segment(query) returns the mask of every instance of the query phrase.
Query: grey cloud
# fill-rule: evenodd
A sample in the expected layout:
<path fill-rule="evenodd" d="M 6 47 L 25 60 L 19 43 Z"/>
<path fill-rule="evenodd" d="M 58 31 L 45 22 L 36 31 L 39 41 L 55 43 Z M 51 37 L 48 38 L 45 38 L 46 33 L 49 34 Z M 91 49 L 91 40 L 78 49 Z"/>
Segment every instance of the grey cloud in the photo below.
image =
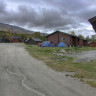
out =
<path fill-rule="evenodd" d="M 0 3 L 0 14 L 4 14 L 5 12 L 6 6 L 5 8 L 6 4 L 1 0 Z"/>
<path fill-rule="evenodd" d="M 7 23 L 14 22 L 18 24 L 23 26 L 24 25 L 29 25 L 31 27 L 39 27 L 50 28 L 54 28 L 58 27 L 59 29 L 60 25 L 62 27 L 69 24 L 73 24 L 74 23 L 74 19 L 70 18 L 67 18 L 69 17 L 65 14 L 66 15 L 62 14 L 60 13 L 62 12 L 57 12 L 59 11 L 53 9 L 49 9 L 43 8 L 39 9 L 38 8 L 39 12 L 32 8 L 30 9 L 32 10 L 30 10 L 24 6 L 22 5 L 21 7 L 20 5 L 17 12 L 12 12 L 12 15 L 10 12 L 6 14 L 8 15 L 6 16 L 4 16 L 4 21 L 9 22 Z"/>
<path fill-rule="evenodd" d="M 96 8 L 95 6 L 96 0 L 6 0 L 6 2 L 16 3 L 18 4 L 18 8 L 17 11 L 6 11 L 5 4 L 3 3 L 1 4 L 0 2 L 0 11 L 3 15 L 0 14 L 0 21 L 6 23 L 11 23 L 16 24 L 22 26 L 27 26 L 31 28 L 39 28 L 47 30 L 56 30 L 54 29 L 63 30 L 72 30 L 70 29 L 78 30 L 78 28 L 80 28 L 86 31 L 85 25 L 83 27 L 81 23 L 89 24 L 88 19 L 96 15 Z M 84 27 L 85 29 L 83 29 Z"/>

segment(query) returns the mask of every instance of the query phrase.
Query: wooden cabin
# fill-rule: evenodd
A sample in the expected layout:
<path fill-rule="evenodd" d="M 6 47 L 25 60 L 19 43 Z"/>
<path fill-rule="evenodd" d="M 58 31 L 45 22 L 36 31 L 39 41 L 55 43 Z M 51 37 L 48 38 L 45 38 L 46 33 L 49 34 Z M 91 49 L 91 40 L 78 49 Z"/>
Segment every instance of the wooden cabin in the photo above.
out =
<path fill-rule="evenodd" d="M 53 33 L 48 35 L 47 37 L 47 41 L 51 41 L 52 42 L 56 45 L 58 45 L 58 43 L 62 42 L 68 46 L 74 46 L 74 47 L 78 46 L 82 47 L 80 46 L 87 46 L 87 40 L 79 38 L 79 37 L 71 35 L 71 34 L 64 33 L 59 31 L 57 31 Z"/>
<path fill-rule="evenodd" d="M 87 43 L 87 46 L 90 47 L 96 47 L 96 43 L 93 41 L 91 41 Z"/>
<path fill-rule="evenodd" d="M 10 41 L 10 42 L 15 43 L 21 43 L 23 41 L 18 37 L 12 37 Z"/>

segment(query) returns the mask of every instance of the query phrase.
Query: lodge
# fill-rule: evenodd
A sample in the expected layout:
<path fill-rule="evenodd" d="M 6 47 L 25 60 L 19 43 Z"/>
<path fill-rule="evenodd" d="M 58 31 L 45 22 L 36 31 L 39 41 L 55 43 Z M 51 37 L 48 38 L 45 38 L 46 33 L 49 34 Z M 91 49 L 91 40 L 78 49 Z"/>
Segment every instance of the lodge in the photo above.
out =
<path fill-rule="evenodd" d="M 64 33 L 59 31 L 57 31 L 53 33 L 48 35 L 47 37 L 47 41 L 49 41 L 53 42 L 57 47 L 58 43 L 62 42 L 68 46 L 75 46 L 73 47 L 79 46 L 77 47 L 87 46 L 87 40 L 79 38 L 79 37 L 71 35 L 71 34 Z"/>

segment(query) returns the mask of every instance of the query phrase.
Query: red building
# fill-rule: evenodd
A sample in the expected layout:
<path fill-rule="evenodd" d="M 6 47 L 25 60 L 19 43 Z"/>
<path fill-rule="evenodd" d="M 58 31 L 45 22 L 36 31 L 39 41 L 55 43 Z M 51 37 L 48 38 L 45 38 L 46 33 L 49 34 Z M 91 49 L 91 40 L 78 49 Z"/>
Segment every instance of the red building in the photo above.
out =
<path fill-rule="evenodd" d="M 78 37 L 74 36 L 70 34 L 65 33 L 58 31 L 57 31 L 53 33 L 48 35 L 47 37 L 47 41 L 51 41 L 56 45 L 60 42 L 64 42 L 64 44 L 66 44 L 68 46 L 87 46 L 87 40 L 81 39 Z"/>
<path fill-rule="evenodd" d="M 14 43 L 19 43 L 23 41 L 18 37 L 12 37 L 10 41 Z"/>
<path fill-rule="evenodd" d="M 93 41 L 89 42 L 87 44 L 88 47 L 96 47 L 96 43 Z"/>

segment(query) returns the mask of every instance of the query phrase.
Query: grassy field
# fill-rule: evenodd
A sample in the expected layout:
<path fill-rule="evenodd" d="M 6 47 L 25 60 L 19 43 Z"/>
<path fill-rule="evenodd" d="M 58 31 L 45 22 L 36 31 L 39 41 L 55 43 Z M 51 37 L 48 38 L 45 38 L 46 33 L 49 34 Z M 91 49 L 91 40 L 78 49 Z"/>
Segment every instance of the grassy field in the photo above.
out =
<path fill-rule="evenodd" d="M 33 45 L 26 45 L 26 49 L 29 51 L 30 55 L 31 55 L 39 60 L 43 60 L 46 64 L 47 65 L 54 70 L 61 72 L 63 71 L 74 72 L 75 72 L 75 75 L 71 77 L 73 77 L 80 78 L 83 82 L 83 78 L 91 79 L 96 80 L 96 62 L 93 61 L 89 62 L 82 62 L 84 63 L 78 62 L 73 62 L 74 58 L 72 57 L 60 56 L 56 55 L 62 53 L 63 52 L 59 51 L 63 49 L 64 50 L 63 54 L 65 54 L 66 51 L 67 53 L 68 54 L 74 52 L 74 51 L 77 52 L 85 51 L 96 50 L 96 48 L 86 47 L 88 48 L 84 47 L 80 48 L 76 47 L 70 48 L 71 47 L 65 48 L 61 48 L 53 47 L 55 48 L 40 47 Z M 96 82 L 94 81 L 86 81 L 86 83 L 94 87 L 96 87 Z"/>

